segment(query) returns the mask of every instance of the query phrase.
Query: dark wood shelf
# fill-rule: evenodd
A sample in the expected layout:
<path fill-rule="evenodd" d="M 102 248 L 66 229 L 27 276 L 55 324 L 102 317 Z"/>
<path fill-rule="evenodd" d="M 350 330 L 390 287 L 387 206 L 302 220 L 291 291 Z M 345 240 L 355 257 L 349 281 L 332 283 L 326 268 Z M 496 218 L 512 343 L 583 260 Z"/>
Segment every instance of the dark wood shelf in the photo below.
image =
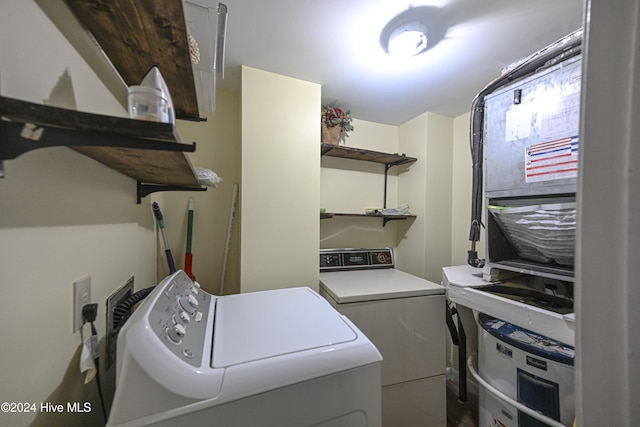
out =
<path fill-rule="evenodd" d="M 201 187 L 186 153 L 195 151 L 195 144 L 183 144 L 170 124 L 99 115 L 37 104 L 0 96 L 0 161 L 13 159 L 24 153 L 36 149 L 57 146 L 67 146 L 112 168 L 143 183 L 189 187 Z"/>
<path fill-rule="evenodd" d="M 73 0 L 64 0 L 78 19 L 91 33 L 122 78 L 127 86 L 138 85 L 153 66 L 158 67 L 168 87 L 177 117 L 189 120 L 200 120 L 190 55 L 182 0 L 156 0 L 150 1 L 128 0 L 105 0 L 101 1 Z"/>
<path fill-rule="evenodd" d="M 416 215 L 394 215 L 372 214 L 366 214 L 344 213 L 330 213 L 322 212 L 320 215 L 320 219 L 328 219 L 336 217 L 373 218 L 379 218 L 383 219 L 383 227 L 387 222 L 395 220 L 404 220 L 416 218 Z"/>
<path fill-rule="evenodd" d="M 155 191 L 204 191 L 186 153 L 195 151 L 195 143 L 183 145 L 171 124 L 100 115 L 41 105 L 0 96 L 0 176 L 3 176 L 2 161 L 12 159 L 31 150 L 56 146 L 67 146 L 109 167 L 137 180 L 137 198 L 139 204 L 141 198 Z M 135 0 L 64 0 L 79 21 L 90 33 L 127 86 L 138 85 L 153 66 L 158 67 L 169 89 L 177 118 L 200 121 L 182 0 L 139 1 Z"/>
<path fill-rule="evenodd" d="M 391 167 L 403 165 L 409 165 L 417 161 L 417 158 L 407 156 L 404 154 L 392 154 L 370 150 L 331 144 L 321 142 L 321 156 L 325 156 L 363 161 L 376 163 L 384 165 L 384 183 L 383 206 L 386 209 L 387 193 L 388 172 Z M 352 215 L 350 214 L 332 214 L 335 215 Z M 390 220 L 385 218 L 384 224 Z M 353 214 L 353 216 L 361 216 L 358 214 Z M 407 219 L 405 218 L 392 218 L 395 219 Z"/>
<path fill-rule="evenodd" d="M 395 166 L 412 164 L 418 160 L 416 158 L 407 156 L 403 154 L 392 154 L 369 150 L 325 143 L 321 143 L 321 155 L 326 156 L 351 159 L 377 163 L 384 164 L 388 166 Z"/>

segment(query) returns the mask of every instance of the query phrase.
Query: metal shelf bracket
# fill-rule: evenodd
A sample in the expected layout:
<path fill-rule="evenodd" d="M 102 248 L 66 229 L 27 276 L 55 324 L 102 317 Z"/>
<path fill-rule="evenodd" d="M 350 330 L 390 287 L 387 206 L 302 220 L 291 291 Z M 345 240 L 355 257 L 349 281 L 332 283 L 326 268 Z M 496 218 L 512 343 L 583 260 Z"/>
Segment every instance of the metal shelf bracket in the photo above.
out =
<path fill-rule="evenodd" d="M 155 192 L 166 191 L 207 191 L 207 187 L 193 187 L 173 186 L 146 184 L 137 181 L 137 204 L 141 204 L 141 199 Z"/>

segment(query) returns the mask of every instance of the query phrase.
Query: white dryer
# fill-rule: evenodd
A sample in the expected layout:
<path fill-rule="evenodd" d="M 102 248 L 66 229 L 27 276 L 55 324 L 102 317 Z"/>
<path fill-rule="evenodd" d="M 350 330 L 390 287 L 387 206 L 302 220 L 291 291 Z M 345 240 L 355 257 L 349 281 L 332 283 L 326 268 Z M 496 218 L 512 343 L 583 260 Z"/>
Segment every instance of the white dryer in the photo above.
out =
<path fill-rule="evenodd" d="M 171 426 L 182 425 L 227 427 L 250 426 L 296 427 L 313 426 L 340 427 L 381 427 L 380 353 L 356 326 L 337 312 L 315 292 L 308 288 L 295 288 L 218 297 L 206 293 L 181 270 L 165 279 L 154 289 L 123 327 L 118 338 L 116 390 L 107 426 Z"/>
<path fill-rule="evenodd" d="M 341 313 L 350 319 L 369 338 L 382 354 L 382 415 L 384 427 L 406 427 L 419 426 L 442 427 L 446 426 L 446 363 L 445 288 L 440 285 L 395 269 L 392 248 L 378 249 L 325 249 L 320 251 L 320 293 Z"/>

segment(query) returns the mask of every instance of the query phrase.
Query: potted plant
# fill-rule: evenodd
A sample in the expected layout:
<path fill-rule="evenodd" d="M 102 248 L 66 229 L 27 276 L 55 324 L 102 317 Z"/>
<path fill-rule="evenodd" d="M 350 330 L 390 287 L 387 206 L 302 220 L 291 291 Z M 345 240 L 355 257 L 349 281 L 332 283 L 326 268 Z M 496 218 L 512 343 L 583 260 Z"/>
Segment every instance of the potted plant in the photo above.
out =
<path fill-rule="evenodd" d="M 348 132 L 352 131 L 354 128 L 351 123 L 352 119 L 350 115 L 350 110 L 345 111 L 336 105 L 336 102 L 331 104 L 322 106 L 321 121 L 321 128 L 322 142 L 338 145 L 340 141 L 345 142 L 345 138 L 348 137 Z"/>

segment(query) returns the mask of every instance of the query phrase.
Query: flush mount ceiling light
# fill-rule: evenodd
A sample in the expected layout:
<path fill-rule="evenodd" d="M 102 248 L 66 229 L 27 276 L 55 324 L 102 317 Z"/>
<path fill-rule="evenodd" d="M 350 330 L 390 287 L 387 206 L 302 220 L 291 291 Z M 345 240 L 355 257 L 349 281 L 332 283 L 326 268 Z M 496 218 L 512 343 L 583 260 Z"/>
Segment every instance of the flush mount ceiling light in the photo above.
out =
<path fill-rule="evenodd" d="M 400 57 L 410 57 L 415 56 L 425 51 L 428 45 L 427 31 L 427 27 L 422 21 L 414 21 L 401 24 L 392 29 L 388 34 L 386 42 L 386 50 L 390 55 Z"/>
<path fill-rule="evenodd" d="M 443 39 L 447 30 L 447 19 L 443 14 L 441 8 L 433 6 L 419 6 L 408 8 L 390 20 L 381 31 L 379 41 L 384 52 L 394 57 L 414 57 L 431 49 Z"/>

